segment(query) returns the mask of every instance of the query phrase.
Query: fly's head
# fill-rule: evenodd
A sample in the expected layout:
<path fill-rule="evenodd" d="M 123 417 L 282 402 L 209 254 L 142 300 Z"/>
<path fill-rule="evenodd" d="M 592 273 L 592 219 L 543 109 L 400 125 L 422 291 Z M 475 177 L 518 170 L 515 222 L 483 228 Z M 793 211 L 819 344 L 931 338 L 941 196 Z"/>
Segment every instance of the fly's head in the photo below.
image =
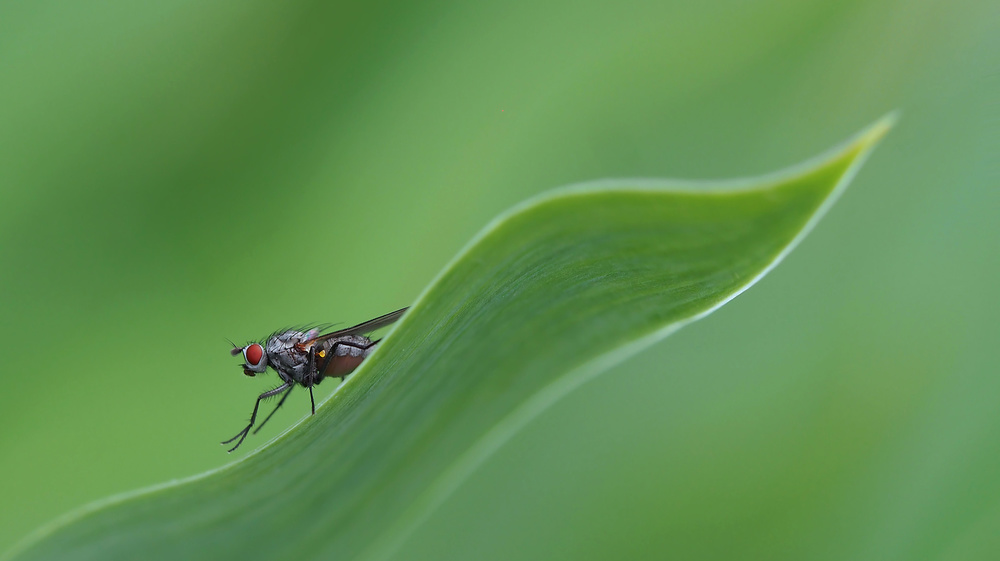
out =
<path fill-rule="evenodd" d="M 268 358 L 263 346 L 258 343 L 251 343 L 241 348 L 235 346 L 230 353 L 234 356 L 242 353 L 244 360 L 242 367 L 245 375 L 252 377 L 259 373 L 264 373 L 268 365 Z"/>
<path fill-rule="evenodd" d="M 284 381 L 301 381 L 306 379 L 310 374 L 311 340 L 319 334 L 319 329 L 311 329 L 304 331 L 291 329 L 274 333 L 263 343 L 253 342 L 241 347 L 235 345 L 231 352 L 233 356 L 242 354 L 244 362 L 241 366 L 245 375 L 253 377 L 257 374 L 265 373 L 268 367 L 273 368 Z"/>

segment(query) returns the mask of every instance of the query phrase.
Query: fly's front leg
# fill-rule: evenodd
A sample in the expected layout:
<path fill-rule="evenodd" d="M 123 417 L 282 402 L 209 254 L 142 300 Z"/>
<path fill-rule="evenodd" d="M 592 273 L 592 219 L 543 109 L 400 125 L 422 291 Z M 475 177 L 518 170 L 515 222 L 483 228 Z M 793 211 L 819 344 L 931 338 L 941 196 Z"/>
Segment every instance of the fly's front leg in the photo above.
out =
<path fill-rule="evenodd" d="M 282 397 L 278 403 L 272 411 L 256 429 L 254 429 L 253 434 L 257 434 L 282 405 L 287 398 L 294 387 L 294 385 L 289 385 L 289 386 Z"/>
<path fill-rule="evenodd" d="M 249 424 L 242 431 L 232 438 L 221 443 L 225 445 L 237 439 L 239 439 L 235 446 L 228 450 L 230 453 L 240 446 L 254 424 L 259 406 L 261 401 L 278 394 L 290 388 L 290 383 L 286 382 L 280 386 L 264 393 L 260 394 L 257 399 L 253 410 Z"/>

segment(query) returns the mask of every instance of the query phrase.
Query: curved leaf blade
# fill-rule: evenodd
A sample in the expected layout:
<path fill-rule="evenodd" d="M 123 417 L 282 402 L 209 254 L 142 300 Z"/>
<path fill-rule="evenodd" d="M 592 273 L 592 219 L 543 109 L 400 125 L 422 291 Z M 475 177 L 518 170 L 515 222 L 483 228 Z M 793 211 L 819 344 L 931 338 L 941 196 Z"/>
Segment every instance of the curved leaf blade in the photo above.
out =
<path fill-rule="evenodd" d="M 14 556 L 18 559 L 216 559 L 224 556 L 245 559 L 383 559 L 395 553 L 411 531 L 502 443 L 538 413 L 581 382 L 693 320 L 703 317 L 752 285 L 790 251 L 835 200 L 893 120 L 887 117 L 830 155 L 773 177 L 718 184 L 639 181 L 604 182 L 560 189 L 528 201 L 494 221 L 456 257 L 423 294 L 380 350 L 312 417 L 244 459 L 206 475 L 95 504 L 45 528 Z"/>

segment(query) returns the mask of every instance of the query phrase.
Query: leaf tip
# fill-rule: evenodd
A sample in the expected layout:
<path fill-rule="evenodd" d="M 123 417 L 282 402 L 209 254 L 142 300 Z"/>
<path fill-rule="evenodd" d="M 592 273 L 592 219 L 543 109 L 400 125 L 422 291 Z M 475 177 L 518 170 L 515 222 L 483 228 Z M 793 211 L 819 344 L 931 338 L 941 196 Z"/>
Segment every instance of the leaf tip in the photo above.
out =
<path fill-rule="evenodd" d="M 859 155 L 868 153 L 875 147 L 896 124 L 900 120 L 901 111 L 897 109 L 890 112 L 880 118 L 859 133 L 850 142 L 855 148 Z"/>

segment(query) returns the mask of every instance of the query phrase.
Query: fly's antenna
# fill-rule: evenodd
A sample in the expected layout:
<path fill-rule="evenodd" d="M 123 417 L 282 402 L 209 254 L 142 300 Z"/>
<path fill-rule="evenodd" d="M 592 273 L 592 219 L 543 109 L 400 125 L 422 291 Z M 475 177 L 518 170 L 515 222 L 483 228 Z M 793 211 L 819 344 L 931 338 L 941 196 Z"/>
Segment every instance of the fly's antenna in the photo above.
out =
<path fill-rule="evenodd" d="M 241 353 L 243 348 L 237 345 L 232 341 L 228 339 L 226 339 L 233 347 L 231 350 L 231 356 L 235 356 Z"/>

